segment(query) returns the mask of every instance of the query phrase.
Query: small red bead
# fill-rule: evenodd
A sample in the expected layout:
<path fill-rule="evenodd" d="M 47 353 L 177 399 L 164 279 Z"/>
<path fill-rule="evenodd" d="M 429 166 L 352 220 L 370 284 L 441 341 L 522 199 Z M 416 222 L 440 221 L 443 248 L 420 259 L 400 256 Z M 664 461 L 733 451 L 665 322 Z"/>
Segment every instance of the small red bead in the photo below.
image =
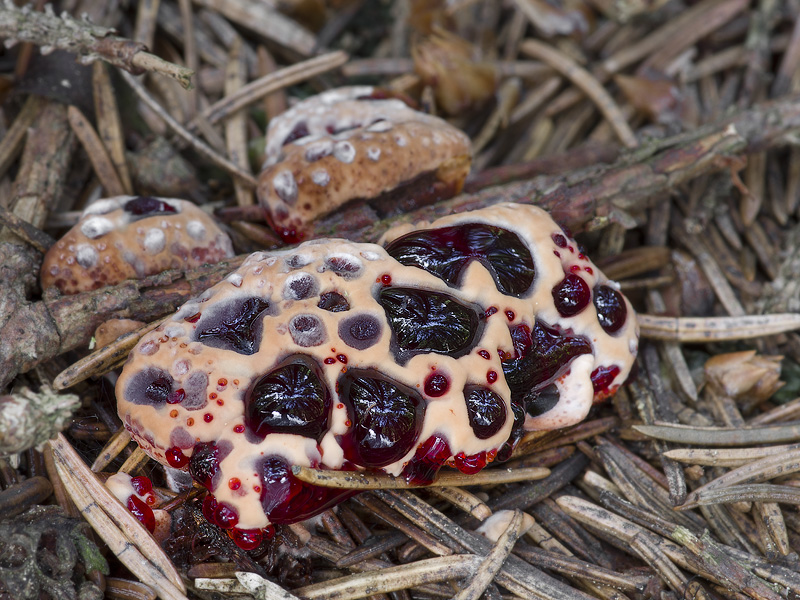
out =
<path fill-rule="evenodd" d="M 206 423 L 210 423 L 213 419 L 214 418 L 212 414 L 208 413 L 205 413 L 203 418 Z"/>
<path fill-rule="evenodd" d="M 152 533 L 155 528 L 155 519 L 154 514 L 151 508 L 136 496 L 132 495 L 127 502 L 127 506 L 129 511 L 146 527 L 148 531 Z"/>
<path fill-rule="evenodd" d="M 239 548 L 246 551 L 250 551 L 254 550 L 260 546 L 263 540 L 263 531 L 260 529 L 243 529 L 235 528 L 228 531 L 229 536 Z"/>
<path fill-rule="evenodd" d="M 234 426 L 233 431 L 236 433 L 243 433 L 245 430 L 244 425 L 240 424 L 238 424 Z"/>
<path fill-rule="evenodd" d="M 224 529 L 232 529 L 238 522 L 238 512 L 231 506 L 223 502 L 219 503 L 214 513 L 216 525 Z"/>
<path fill-rule="evenodd" d="M 231 478 L 228 483 L 229 488 L 232 490 L 238 490 L 241 486 L 241 481 L 237 478 Z"/>
<path fill-rule="evenodd" d="M 424 390 L 427 395 L 433 397 L 439 397 L 445 394 L 449 388 L 449 381 L 447 377 L 440 373 L 431 373 L 426 379 L 424 385 Z"/>
<path fill-rule="evenodd" d="M 169 404 L 175 404 L 179 403 L 183 401 L 185 397 L 185 393 L 184 389 L 180 388 L 180 389 L 176 390 L 168 395 L 166 401 Z"/>
<path fill-rule="evenodd" d="M 184 454 L 181 449 L 175 446 L 168 449 L 165 453 L 166 459 L 170 466 L 174 468 L 181 468 L 187 464 L 190 458 Z"/>
<path fill-rule="evenodd" d="M 138 495 L 144 496 L 152 492 L 153 487 L 152 483 L 148 477 L 144 476 L 138 476 L 131 479 L 131 485 Z"/>
<path fill-rule="evenodd" d="M 496 382 L 498 378 L 498 375 L 496 371 L 492 370 L 491 370 L 487 372 L 487 382 L 491 384 Z"/>

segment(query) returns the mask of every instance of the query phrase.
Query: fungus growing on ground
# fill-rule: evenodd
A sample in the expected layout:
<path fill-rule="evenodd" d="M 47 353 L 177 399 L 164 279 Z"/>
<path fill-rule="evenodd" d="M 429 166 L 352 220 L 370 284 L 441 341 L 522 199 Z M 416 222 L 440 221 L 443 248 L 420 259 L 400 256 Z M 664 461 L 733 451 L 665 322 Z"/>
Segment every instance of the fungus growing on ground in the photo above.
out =
<path fill-rule="evenodd" d="M 300 241 L 308 223 L 355 199 L 380 199 L 381 195 L 406 186 L 431 201 L 451 197 L 460 191 L 470 167 L 470 140 L 465 134 L 442 119 L 414 110 L 398 99 L 391 98 L 372 87 L 361 86 L 331 90 L 301 102 L 272 121 L 267 133 L 265 166 L 259 178 L 258 197 L 274 229 L 289 242 Z"/>
<path fill-rule="evenodd" d="M 95 201 L 84 210 L 78 223 L 46 253 L 41 270 L 41 283 L 43 290 L 54 285 L 64 294 L 72 294 L 116 284 L 131 278 L 140 278 L 170 269 L 191 269 L 206 263 L 214 263 L 233 256 L 232 244 L 229 238 L 206 213 L 192 203 L 184 200 L 147 197 L 120 196 Z"/>
<path fill-rule="evenodd" d="M 203 513 L 246 549 L 259 543 L 263 527 L 310 517 L 353 493 L 302 483 L 291 474 L 292 465 L 331 469 L 378 470 L 421 484 L 432 483 L 443 464 L 473 474 L 494 460 L 506 460 L 525 430 L 561 428 L 582 421 L 595 401 L 614 393 L 629 375 L 637 351 L 638 329 L 631 304 L 545 212 L 532 206 L 505 204 L 387 233 L 385 247 L 342 240 L 314 240 L 291 249 L 251 255 L 239 270 L 185 305 L 169 320 L 144 337 L 130 355 L 116 388 L 120 418 L 142 448 L 159 462 L 186 470 L 209 491 Z"/>

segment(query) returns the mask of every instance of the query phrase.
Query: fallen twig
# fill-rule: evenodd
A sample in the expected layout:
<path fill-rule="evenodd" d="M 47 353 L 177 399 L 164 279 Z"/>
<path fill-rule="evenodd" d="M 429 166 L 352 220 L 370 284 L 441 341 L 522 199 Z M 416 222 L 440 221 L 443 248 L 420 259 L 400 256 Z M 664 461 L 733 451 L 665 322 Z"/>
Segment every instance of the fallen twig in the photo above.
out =
<path fill-rule="evenodd" d="M 99 26 L 84 20 L 79 20 L 64 12 L 57 16 L 50 4 L 45 5 L 44 13 L 35 11 L 28 6 L 19 9 L 11 0 L 5 0 L 0 7 L 0 37 L 6 39 L 5 46 L 9 47 L 17 42 L 29 42 L 39 46 L 44 54 L 54 50 L 64 50 L 77 54 L 82 64 L 89 64 L 97 60 L 103 60 L 117 67 L 134 74 L 154 72 L 168 76 L 176 80 L 186 89 L 192 89 L 191 77 L 195 74 L 189 69 L 166 61 L 149 53 L 144 45 L 127 39 L 116 37 L 113 29 Z"/>

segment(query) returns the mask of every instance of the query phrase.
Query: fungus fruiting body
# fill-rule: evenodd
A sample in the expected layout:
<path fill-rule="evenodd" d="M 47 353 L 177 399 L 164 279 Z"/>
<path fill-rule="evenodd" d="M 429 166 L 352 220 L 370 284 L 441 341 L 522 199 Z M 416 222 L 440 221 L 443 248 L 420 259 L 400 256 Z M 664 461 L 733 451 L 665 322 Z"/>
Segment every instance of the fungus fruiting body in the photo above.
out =
<path fill-rule="evenodd" d="M 159 462 L 186 469 L 208 490 L 206 517 L 244 538 L 272 523 L 293 522 L 312 516 L 350 494 L 297 481 L 290 470 L 293 464 L 326 469 L 378 470 L 421 484 L 430 483 L 444 464 L 472 474 L 494 460 L 506 459 L 525 430 L 561 428 L 582 421 L 595 401 L 610 395 L 628 378 L 637 350 L 638 332 L 632 305 L 545 212 L 532 206 L 502 204 L 387 233 L 383 246 L 339 240 L 314 240 L 290 249 L 251 255 L 239 270 L 178 310 L 171 319 L 144 337 L 131 354 L 116 387 L 121 419 L 143 449 Z"/>
<path fill-rule="evenodd" d="M 301 102 L 272 121 L 267 132 L 265 165 L 259 179 L 258 195 L 272 225 L 288 242 L 300 241 L 310 221 L 356 199 L 380 198 L 382 194 L 417 183 L 416 195 L 423 194 L 430 200 L 453 196 L 460 191 L 470 167 L 470 140 L 465 134 L 442 119 L 416 111 L 397 98 L 390 98 L 375 88 L 364 85 L 331 90 Z"/>
<path fill-rule="evenodd" d="M 66 233 L 45 255 L 40 275 L 43 288 L 54 286 L 66 295 L 96 289 L 132 278 L 140 278 L 170 269 L 190 269 L 205 263 L 215 263 L 234 255 L 230 239 L 206 213 L 189 201 L 143 196 L 119 196 L 95 201 L 84 210 L 77 224 Z"/>

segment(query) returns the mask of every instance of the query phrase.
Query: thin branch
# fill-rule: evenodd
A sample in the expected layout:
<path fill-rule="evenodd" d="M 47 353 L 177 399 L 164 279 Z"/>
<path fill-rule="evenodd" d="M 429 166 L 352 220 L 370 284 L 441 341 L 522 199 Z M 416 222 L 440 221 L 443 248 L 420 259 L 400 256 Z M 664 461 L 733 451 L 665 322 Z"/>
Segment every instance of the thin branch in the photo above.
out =
<path fill-rule="evenodd" d="M 79 20 L 64 12 L 57 16 L 50 4 L 45 5 L 44 12 L 33 11 L 28 5 L 18 9 L 11 0 L 5 0 L 0 7 L 0 37 L 5 38 L 5 44 L 7 48 L 18 42 L 27 42 L 40 46 L 43 55 L 55 50 L 64 50 L 78 55 L 79 61 L 84 64 L 89 64 L 97 60 L 103 60 L 117 67 L 134 74 L 153 72 L 168 76 L 176 80 L 186 89 L 192 89 L 191 77 L 195 74 L 192 70 L 166 61 L 147 52 L 146 46 L 128 39 L 116 37 L 113 29 L 95 25 L 85 20 Z"/>
<path fill-rule="evenodd" d="M 140 99 L 144 102 L 164 121 L 167 126 L 187 143 L 196 151 L 227 172 L 232 176 L 237 178 L 243 183 L 255 189 L 257 183 L 254 177 L 219 154 L 213 149 L 193 135 L 169 114 L 132 74 L 122 72 L 123 77 Z"/>

